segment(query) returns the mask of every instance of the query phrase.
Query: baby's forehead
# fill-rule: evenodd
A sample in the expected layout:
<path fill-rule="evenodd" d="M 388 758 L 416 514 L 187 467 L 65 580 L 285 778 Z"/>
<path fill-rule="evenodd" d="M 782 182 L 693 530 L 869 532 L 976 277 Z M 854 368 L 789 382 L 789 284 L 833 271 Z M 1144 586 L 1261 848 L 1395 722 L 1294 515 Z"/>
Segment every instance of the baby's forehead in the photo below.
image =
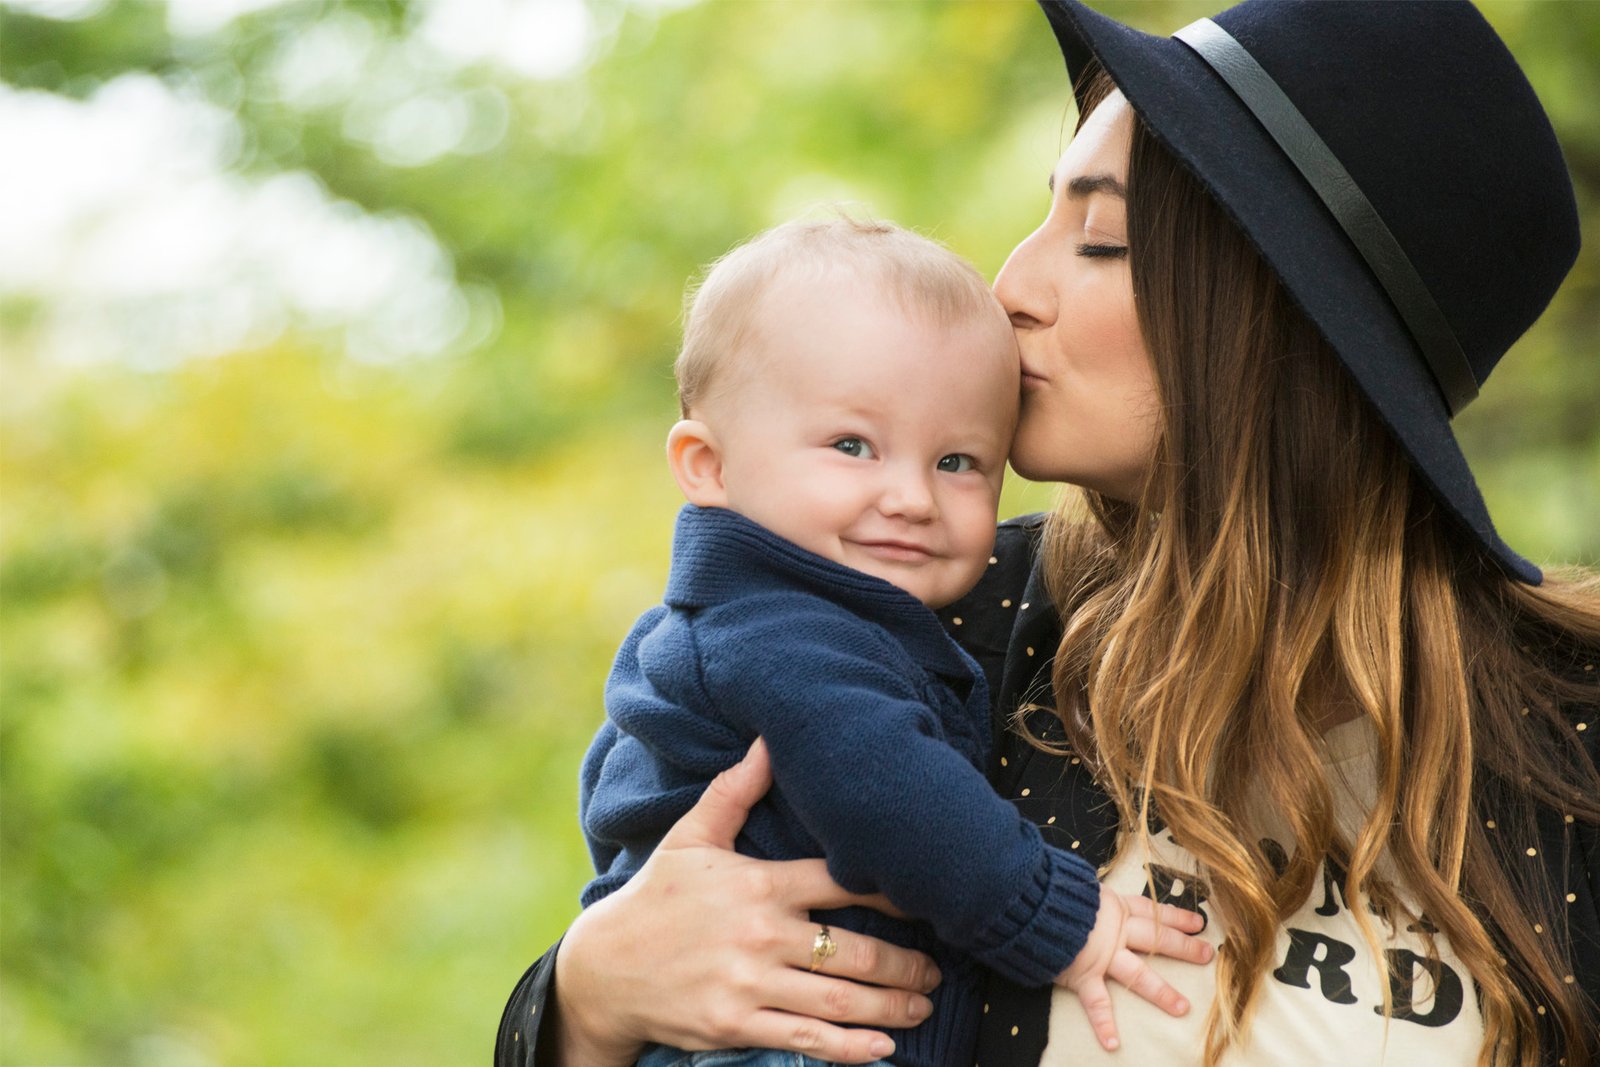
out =
<path fill-rule="evenodd" d="M 971 300 L 959 303 L 931 298 L 927 293 L 878 277 L 853 277 L 847 274 L 837 274 L 808 282 L 790 278 L 770 288 L 762 297 L 763 306 L 756 317 L 757 347 L 773 358 L 789 358 L 792 367 L 804 371 L 807 357 L 816 357 L 815 344 L 846 344 L 860 360 L 871 361 L 875 355 L 885 357 L 910 336 L 923 342 L 916 352 L 926 366 L 950 359 L 970 373 L 995 363 L 1003 370 L 1018 360 L 1016 342 L 1009 320 L 997 302 Z"/>
<path fill-rule="evenodd" d="M 1012 417 L 1020 373 L 1015 338 L 1003 312 L 982 302 L 955 309 L 921 301 L 918 293 L 897 292 L 885 285 L 856 283 L 815 287 L 791 285 L 770 294 L 771 309 L 759 316 L 760 329 L 743 361 L 745 383 L 759 383 L 794 403 L 809 403 L 839 408 L 871 408 L 877 416 L 936 417 L 967 428 L 987 422 L 1005 423 Z"/>
<path fill-rule="evenodd" d="M 862 321 L 861 311 L 874 312 L 873 326 L 887 331 L 905 323 L 967 337 L 972 345 L 1004 355 L 1015 351 L 1015 338 L 1006 312 L 986 285 L 973 278 L 973 284 L 956 287 L 932 284 L 917 272 L 896 272 L 881 263 L 846 260 L 813 269 L 780 272 L 763 287 L 756 300 L 756 324 L 769 324 L 782 317 L 785 309 L 804 308 L 811 314 L 813 327 L 825 327 L 835 319 Z"/>

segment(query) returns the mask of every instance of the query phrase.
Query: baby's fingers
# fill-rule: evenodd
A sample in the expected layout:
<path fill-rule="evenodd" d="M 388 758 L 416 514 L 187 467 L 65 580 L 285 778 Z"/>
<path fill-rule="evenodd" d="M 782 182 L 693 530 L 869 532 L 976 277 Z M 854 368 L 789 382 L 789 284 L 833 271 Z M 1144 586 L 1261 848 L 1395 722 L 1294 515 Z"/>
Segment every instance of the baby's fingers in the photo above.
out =
<path fill-rule="evenodd" d="M 1190 933 L 1202 932 L 1206 925 L 1206 918 L 1199 913 L 1167 904 L 1158 905 L 1148 897 L 1135 894 L 1127 894 L 1121 896 L 1128 909 L 1129 915 L 1157 920 L 1160 925 L 1172 927 Z"/>
<path fill-rule="evenodd" d="M 1181 1016 L 1189 1010 L 1189 1004 L 1181 994 L 1147 964 L 1143 957 L 1126 949 L 1121 949 L 1115 954 L 1107 971 L 1107 976 L 1125 986 L 1132 992 L 1174 1016 Z"/>
<path fill-rule="evenodd" d="M 1126 947 L 1140 953 L 1153 953 L 1198 964 L 1209 962 L 1214 954 L 1214 949 L 1208 942 L 1169 926 L 1156 924 L 1152 919 L 1133 917 L 1128 920 L 1124 928 Z"/>
<path fill-rule="evenodd" d="M 1102 1047 L 1109 1051 L 1115 1051 L 1120 1044 L 1109 993 L 1103 980 L 1098 977 L 1086 977 L 1076 985 L 1074 990 Z"/>

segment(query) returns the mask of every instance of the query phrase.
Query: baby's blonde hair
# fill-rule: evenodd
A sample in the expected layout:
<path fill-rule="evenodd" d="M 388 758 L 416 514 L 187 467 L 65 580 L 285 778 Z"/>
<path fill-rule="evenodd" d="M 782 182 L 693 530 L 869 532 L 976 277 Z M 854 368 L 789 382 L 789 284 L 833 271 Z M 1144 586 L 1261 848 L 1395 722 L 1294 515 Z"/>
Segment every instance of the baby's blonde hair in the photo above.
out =
<path fill-rule="evenodd" d="M 842 214 L 821 220 L 793 220 L 769 229 L 717 259 L 687 292 L 683 346 L 674 365 L 683 417 L 725 380 L 724 367 L 755 340 L 763 295 L 781 278 L 815 283 L 847 271 L 863 284 L 874 284 L 908 314 L 923 316 L 940 328 L 986 315 L 994 316 L 1002 327 L 1008 320 L 982 275 L 968 262 L 936 241 L 885 221 L 854 218 Z"/>

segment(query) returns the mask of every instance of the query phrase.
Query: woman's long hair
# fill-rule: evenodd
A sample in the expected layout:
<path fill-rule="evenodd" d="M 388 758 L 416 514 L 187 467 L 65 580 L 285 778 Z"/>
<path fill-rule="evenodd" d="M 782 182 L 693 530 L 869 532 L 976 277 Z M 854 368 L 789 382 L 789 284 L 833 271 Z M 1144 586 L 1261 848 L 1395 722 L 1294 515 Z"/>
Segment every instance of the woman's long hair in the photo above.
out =
<path fill-rule="evenodd" d="M 1282 923 L 1307 900 L 1324 856 L 1348 871 L 1342 890 L 1377 960 L 1384 959 L 1375 920 L 1420 928 L 1434 959 L 1433 930 L 1442 934 L 1476 983 L 1486 1037 L 1480 1064 L 1536 1064 L 1542 1043 L 1557 1040 L 1571 1067 L 1594 1060 L 1591 1008 L 1571 977 L 1561 893 L 1534 848 L 1536 807 L 1600 823 L 1600 781 L 1559 707 L 1596 698 L 1595 688 L 1571 681 L 1559 667 L 1600 650 L 1600 586 L 1592 576 L 1555 572 L 1537 589 L 1511 581 L 1436 502 L 1332 352 L 1237 227 L 1136 118 L 1128 185 L 1128 231 L 1135 306 L 1160 393 L 1160 440 L 1138 505 L 1088 494 L 1089 522 L 1065 506 L 1048 524 L 1043 559 L 1065 630 L 1052 667 L 1052 683 L 1071 748 L 1088 756 L 1121 814 L 1124 848 L 1146 846 L 1152 814 L 1198 859 L 1227 934 L 1216 960 L 1217 995 L 1207 1022 L 1206 1065 L 1241 1040 Z M 1329 717 L 1363 716 L 1377 733 L 1375 805 L 1353 840 L 1339 832 L 1319 733 Z M 1262 851 L 1248 816 L 1264 800 L 1293 834 L 1287 863 Z"/>

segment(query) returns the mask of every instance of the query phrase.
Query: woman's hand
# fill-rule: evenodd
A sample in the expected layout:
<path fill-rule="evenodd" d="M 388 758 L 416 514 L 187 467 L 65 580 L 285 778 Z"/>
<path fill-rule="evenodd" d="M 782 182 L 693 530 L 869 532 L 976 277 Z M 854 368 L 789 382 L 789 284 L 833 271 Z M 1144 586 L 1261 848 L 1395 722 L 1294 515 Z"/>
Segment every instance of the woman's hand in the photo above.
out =
<path fill-rule="evenodd" d="M 752 860 L 731 850 L 752 805 L 770 788 L 772 778 L 765 746 L 758 740 L 742 762 L 715 778 L 698 804 L 679 821 L 628 885 L 584 911 L 570 928 L 557 955 L 554 1002 L 558 1063 L 575 1067 L 631 1064 L 647 1041 L 688 1049 L 755 1047 L 792 1050 L 840 1063 L 865 1063 L 888 1055 L 894 1044 L 882 1033 L 831 1025 L 842 1022 L 889 1028 L 915 1026 L 932 1011 L 925 994 L 940 981 L 934 962 L 924 955 L 849 931 L 832 930 L 837 952 L 812 974 L 812 947 L 819 926 L 807 918 L 810 910 L 860 904 L 895 913 L 882 897 L 849 894 L 831 880 L 821 859 L 775 862 Z"/>
<path fill-rule="evenodd" d="M 1103 1048 L 1114 1051 L 1120 1044 L 1106 981 L 1111 978 L 1171 1015 L 1180 1016 L 1189 1011 L 1189 1002 L 1147 964 L 1144 955 L 1151 952 L 1198 964 L 1208 962 L 1215 952 L 1210 944 L 1194 936 L 1205 926 L 1202 915 L 1168 905 L 1157 905 L 1147 897 L 1135 895 L 1122 896 L 1102 884 L 1100 906 L 1094 926 L 1080 952 L 1056 983 L 1076 993 Z"/>

